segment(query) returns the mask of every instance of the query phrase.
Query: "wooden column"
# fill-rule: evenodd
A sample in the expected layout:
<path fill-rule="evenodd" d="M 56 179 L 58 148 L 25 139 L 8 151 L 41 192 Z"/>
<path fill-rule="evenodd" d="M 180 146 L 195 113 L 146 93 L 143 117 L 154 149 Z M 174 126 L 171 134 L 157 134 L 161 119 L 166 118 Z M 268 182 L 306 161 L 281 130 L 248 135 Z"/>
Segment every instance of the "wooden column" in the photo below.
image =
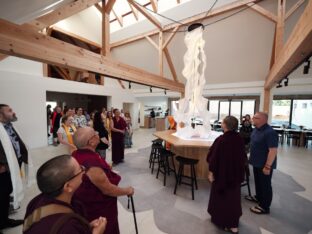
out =
<path fill-rule="evenodd" d="M 278 0 L 278 10 L 276 27 L 275 40 L 275 61 L 280 54 L 280 53 L 283 47 L 284 41 L 284 26 L 285 10 L 286 0 Z"/>
<path fill-rule="evenodd" d="M 161 30 L 159 33 L 159 50 L 158 48 L 159 54 L 159 73 L 160 71 L 159 75 L 162 76 L 163 76 L 163 48 L 162 50 L 163 46 L 163 33 Z"/>
<path fill-rule="evenodd" d="M 267 113 L 269 113 L 271 100 L 271 93 L 270 89 L 264 89 L 263 107 L 263 111 Z"/>
<path fill-rule="evenodd" d="M 109 17 L 109 13 L 106 12 L 105 7 L 105 0 L 102 0 L 102 45 L 101 54 L 104 56 L 109 56 L 110 54 L 110 26 Z"/>

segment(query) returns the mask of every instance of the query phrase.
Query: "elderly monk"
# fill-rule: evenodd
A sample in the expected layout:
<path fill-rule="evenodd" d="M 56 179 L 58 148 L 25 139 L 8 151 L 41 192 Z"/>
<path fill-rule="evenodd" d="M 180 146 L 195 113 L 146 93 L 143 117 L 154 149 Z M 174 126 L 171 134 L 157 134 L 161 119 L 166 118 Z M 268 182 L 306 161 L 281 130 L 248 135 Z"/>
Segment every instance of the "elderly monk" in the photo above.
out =
<path fill-rule="evenodd" d="M 103 216 L 107 218 L 108 223 L 104 234 L 119 234 L 117 203 L 117 196 L 127 195 L 132 196 L 135 190 L 131 187 L 122 188 L 117 186 L 122 177 L 112 171 L 110 166 L 106 162 L 95 150 L 100 140 L 97 132 L 95 132 L 93 128 L 87 127 L 84 128 L 79 128 L 73 136 L 74 143 L 78 150 L 73 152 L 73 156 L 81 165 L 85 166 L 88 170 L 87 176 L 83 176 L 83 181 L 81 185 L 74 195 L 74 199 L 82 203 L 86 212 L 86 219 L 90 221 L 99 216 Z"/>
<path fill-rule="evenodd" d="M 218 137 L 214 142 L 209 151 L 207 158 L 209 165 L 209 175 L 208 179 L 212 183 L 209 203 L 208 208 L 208 212 L 211 216 L 211 221 L 216 225 L 231 233 L 238 233 L 238 229 L 239 219 L 242 214 L 240 191 L 241 183 L 244 179 L 244 170 L 247 157 L 245 153 L 243 140 L 236 131 L 238 127 L 238 120 L 232 116 L 227 116 L 222 122 L 221 126 L 224 131 L 224 134 Z"/>
<path fill-rule="evenodd" d="M 106 225 L 106 220 L 104 217 L 100 217 L 94 220 L 90 223 L 82 217 L 75 213 L 74 209 L 71 205 L 72 196 L 81 183 L 83 174 L 85 173 L 85 168 L 79 165 L 78 162 L 69 155 L 62 155 L 51 159 L 42 165 L 37 172 L 37 180 L 38 186 L 42 193 L 33 199 L 28 205 L 24 221 L 23 232 L 28 234 L 37 233 L 89 233 L 98 234 L 103 233 Z"/>

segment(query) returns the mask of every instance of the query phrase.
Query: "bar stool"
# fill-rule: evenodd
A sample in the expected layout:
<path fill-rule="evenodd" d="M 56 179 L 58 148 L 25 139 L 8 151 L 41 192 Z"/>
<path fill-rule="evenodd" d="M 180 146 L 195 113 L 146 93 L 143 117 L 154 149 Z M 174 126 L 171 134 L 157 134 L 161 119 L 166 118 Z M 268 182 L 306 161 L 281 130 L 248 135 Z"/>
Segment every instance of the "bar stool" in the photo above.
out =
<path fill-rule="evenodd" d="M 158 179 L 159 173 L 162 173 L 164 176 L 164 186 L 166 186 L 166 178 L 167 174 L 170 175 L 170 171 L 174 172 L 175 178 L 177 177 L 175 169 L 174 161 L 173 156 L 174 158 L 174 153 L 165 149 L 161 149 L 160 151 L 158 167 L 156 178 Z M 171 169 L 169 162 L 169 158 L 171 158 L 172 162 L 173 169 L 172 167 Z"/>
<path fill-rule="evenodd" d="M 151 168 L 151 173 L 153 174 L 154 169 L 155 165 L 155 163 L 159 163 L 159 158 L 160 152 L 163 148 L 162 144 L 157 143 L 153 143 L 151 149 L 151 151 L 149 161 L 149 168 Z"/>
<path fill-rule="evenodd" d="M 198 189 L 196 175 L 195 166 L 198 162 L 199 160 L 187 158 L 181 156 L 177 156 L 176 159 L 179 163 L 179 167 L 176 182 L 174 192 L 174 194 L 176 194 L 177 186 L 181 184 L 183 184 L 191 186 L 192 190 L 192 200 L 194 200 L 194 183 L 195 185 L 196 190 Z M 190 165 L 191 172 L 191 176 L 185 176 L 183 173 L 184 169 L 184 165 Z M 191 180 L 191 183 L 189 183 L 182 181 L 182 177 L 187 178 Z"/>

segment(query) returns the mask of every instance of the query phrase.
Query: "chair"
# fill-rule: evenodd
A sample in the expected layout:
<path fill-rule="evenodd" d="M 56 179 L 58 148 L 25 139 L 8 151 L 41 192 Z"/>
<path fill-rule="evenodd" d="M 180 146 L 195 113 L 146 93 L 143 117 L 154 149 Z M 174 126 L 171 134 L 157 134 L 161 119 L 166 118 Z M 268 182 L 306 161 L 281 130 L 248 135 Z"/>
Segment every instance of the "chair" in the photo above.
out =
<path fill-rule="evenodd" d="M 296 145 L 297 146 L 301 146 L 299 145 L 300 143 L 300 132 L 292 130 L 288 130 L 286 133 L 286 136 L 287 144 L 290 145 L 290 140 L 292 140 L 292 144 Z"/>
<path fill-rule="evenodd" d="M 280 142 L 282 146 L 284 142 L 284 130 L 282 129 L 273 129 L 277 132 L 279 139 L 279 144 Z"/>
<path fill-rule="evenodd" d="M 194 184 L 197 191 L 197 188 L 198 190 L 196 175 L 195 166 L 198 162 L 199 160 L 187 158 L 179 156 L 177 156 L 176 159 L 179 163 L 179 167 L 178 172 L 176 179 L 175 189 L 174 190 L 174 194 L 176 194 L 177 186 L 183 184 L 190 186 L 191 186 L 192 190 L 192 200 L 194 200 Z M 183 174 L 184 168 L 185 165 L 189 165 L 191 170 L 191 176 L 186 176 Z M 182 181 L 182 178 L 187 178 L 191 180 L 191 182 L 189 183 Z"/>
<path fill-rule="evenodd" d="M 305 146 L 307 149 L 309 145 L 309 141 L 311 141 L 312 143 L 312 132 L 306 132 L 305 137 L 305 141 L 304 139 L 305 145 Z"/>
<path fill-rule="evenodd" d="M 158 141 L 154 140 L 152 145 L 151 147 L 151 151 L 149 161 L 149 168 L 151 168 L 151 173 L 153 174 L 154 169 L 155 165 L 155 163 L 159 163 L 159 157 L 161 149 L 163 149 L 162 143 L 162 139 L 161 141 Z"/>
<path fill-rule="evenodd" d="M 163 182 L 165 187 L 166 185 L 166 178 L 167 174 L 170 175 L 170 171 L 172 171 L 174 174 L 176 179 L 176 174 L 174 162 L 174 153 L 165 149 L 161 149 L 160 152 L 159 157 L 158 168 L 156 178 L 158 178 L 160 172 L 161 173 L 164 175 L 164 180 Z M 172 163 L 173 168 L 170 167 L 169 160 L 170 156 L 171 157 Z"/>

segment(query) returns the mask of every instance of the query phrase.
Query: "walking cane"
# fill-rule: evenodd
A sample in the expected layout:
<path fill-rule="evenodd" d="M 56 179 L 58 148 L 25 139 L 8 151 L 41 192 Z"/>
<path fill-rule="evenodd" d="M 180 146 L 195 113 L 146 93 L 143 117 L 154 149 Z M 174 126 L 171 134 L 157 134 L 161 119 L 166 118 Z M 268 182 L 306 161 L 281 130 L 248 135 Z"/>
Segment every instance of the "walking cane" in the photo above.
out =
<path fill-rule="evenodd" d="M 133 199 L 133 196 L 128 196 L 128 210 L 129 208 L 129 202 L 131 201 L 132 210 L 134 219 L 135 226 L 136 234 L 138 234 L 138 229 L 137 224 L 135 211 Z"/>

